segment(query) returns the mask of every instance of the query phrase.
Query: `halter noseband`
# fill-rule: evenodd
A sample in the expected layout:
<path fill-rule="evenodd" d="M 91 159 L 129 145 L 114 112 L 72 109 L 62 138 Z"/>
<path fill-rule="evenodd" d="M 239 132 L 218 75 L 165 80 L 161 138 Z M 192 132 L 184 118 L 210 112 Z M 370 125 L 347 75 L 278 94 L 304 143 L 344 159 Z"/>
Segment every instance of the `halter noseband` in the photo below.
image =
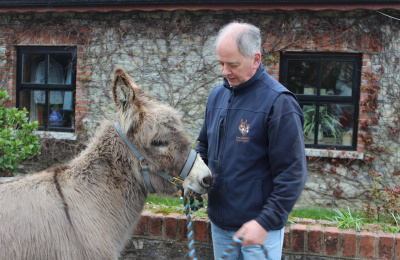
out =
<path fill-rule="evenodd" d="M 191 150 L 186 160 L 185 164 L 180 173 L 178 177 L 174 177 L 164 173 L 163 171 L 156 172 L 159 176 L 170 182 L 172 184 L 180 188 L 183 188 L 183 183 L 185 179 L 188 175 L 193 166 L 196 159 L 197 153 L 193 150 Z M 137 158 L 139 160 L 143 175 L 145 184 L 147 188 L 150 193 L 155 193 L 155 192 L 151 184 L 149 176 L 148 171 L 149 170 L 148 165 L 143 165 L 142 163 L 145 159 L 140 153 L 137 149 L 122 131 L 119 123 L 115 121 L 115 127 L 117 132 L 122 138 L 127 145 Z"/>

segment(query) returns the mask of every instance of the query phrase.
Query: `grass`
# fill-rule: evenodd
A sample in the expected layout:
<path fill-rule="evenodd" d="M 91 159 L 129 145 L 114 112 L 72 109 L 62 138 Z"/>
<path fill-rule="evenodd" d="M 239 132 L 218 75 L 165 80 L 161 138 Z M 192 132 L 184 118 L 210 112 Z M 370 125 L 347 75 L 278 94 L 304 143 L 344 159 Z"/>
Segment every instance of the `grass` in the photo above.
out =
<path fill-rule="evenodd" d="M 332 224 L 339 228 L 343 228 L 354 229 L 358 231 L 364 230 L 375 231 L 380 231 L 392 233 L 400 233 L 400 215 L 394 216 L 392 221 L 385 220 L 379 221 L 368 219 L 362 211 L 354 211 L 347 208 L 347 210 L 330 208 L 312 207 L 308 208 L 294 208 L 290 214 L 288 222 L 291 223 L 295 223 L 295 218 L 303 219 L 304 218 L 316 220 L 328 221 Z M 166 215 L 172 213 L 185 214 L 185 212 L 182 198 L 177 196 L 168 196 L 160 197 L 156 195 L 149 195 L 144 209 L 157 213 Z M 206 217 L 207 215 L 206 208 L 207 202 L 204 207 L 196 212 L 192 212 L 190 213 L 196 216 Z"/>
<path fill-rule="evenodd" d="M 301 208 L 293 209 L 290 215 L 292 217 L 303 218 L 307 218 L 317 220 L 328 220 L 333 217 L 335 213 L 333 209 L 327 208 L 311 207 L 313 208 Z"/>
<path fill-rule="evenodd" d="M 365 230 L 370 231 L 380 231 L 392 233 L 400 233 L 400 215 L 392 215 L 392 219 L 385 219 L 381 218 L 379 221 L 375 219 L 368 218 L 365 212 L 361 211 L 354 211 L 347 208 L 347 210 L 340 209 L 324 208 L 312 207 L 314 208 L 306 208 L 294 209 L 291 213 L 289 219 L 289 223 L 295 223 L 292 218 L 307 218 L 317 220 L 325 220 L 329 221 L 337 227 L 342 228 L 353 229 L 359 231 Z"/>
<path fill-rule="evenodd" d="M 290 216 L 294 218 L 294 217 L 303 218 L 308 218 L 316 220 L 329 220 L 335 216 L 335 209 L 313 207 L 311 208 L 303 208 L 295 209 L 292 211 Z M 153 194 L 149 194 L 147 200 L 147 205 L 151 205 L 157 208 L 164 208 L 168 207 L 172 208 L 181 207 L 183 208 L 183 201 L 181 197 L 165 196 L 161 197 Z"/>
<path fill-rule="evenodd" d="M 355 229 L 356 231 L 360 231 L 362 230 L 361 226 L 363 223 L 364 219 L 353 215 L 349 208 L 347 206 L 347 211 L 342 211 L 335 209 L 335 216 L 329 220 L 333 221 L 335 221 L 338 223 L 337 227 L 340 228 L 344 228 Z"/>
<path fill-rule="evenodd" d="M 153 194 L 149 194 L 147 199 L 146 208 L 152 210 L 156 211 L 159 213 L 184 213 L 184 208 L 183 201 L 181 197 L 173 196 L 165 196 L 161 197 Z M 295 209 L 291 212 L 290 217 L 295 218 L 295 217 L 300 218 L 308 218 L 316 220 L 329 220 L 335 216 L 335 209 L 312 207 L 314 208 L 303 208 Z"/>
<path fill-rule="evenodd" d="M 162 197 L 156 196 L 158 195 L 149 194 L 147 199 L 147 203 L 157 205 L 164 205 L 170 207 L 176 207 L 183 206 L 183 200 L 179 197 L 166 196 Z"/>
<path fill-rule="evenodd" d="M 146 210 L 149 210 L 153 212 L 165 215 L 172 213 L 185 214 L 184 204 L 183 203 L 183 199 L 180 197 L 166 196 L 160 197 L 156 195 L 149 194 L 147 200 L 145 207 Z M 197 216 L 205 217 L 207 216 L 206 207 L 207 203 L 205 201 L 204 207 L 199 210 L 195 212 L 191 212 L 191 214 Z"/>

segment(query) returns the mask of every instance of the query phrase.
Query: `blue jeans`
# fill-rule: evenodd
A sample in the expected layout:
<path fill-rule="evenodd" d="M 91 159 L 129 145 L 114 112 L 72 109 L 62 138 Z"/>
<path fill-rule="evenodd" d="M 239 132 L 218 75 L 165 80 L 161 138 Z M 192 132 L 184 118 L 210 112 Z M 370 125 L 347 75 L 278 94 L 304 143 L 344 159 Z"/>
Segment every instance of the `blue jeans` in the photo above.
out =
<path fill-rule="evenodd" d="M 225 250 L 228 246 L 233 240 L 232 239 L 236 232 L 224 230 L 220 228 L 211 222 L 212 239 L 213 241 L 214 259 L 216 260 L 220 258 Z M 272 230 L 268 232 L 267 238 L 264 244 L 268 251 L 268 259 L 275 260 L 281 260 L 283 243 L 284 233 L 284 227 L 280 230 Z M 248 246 L 241 246 L 235 247 L 234 251 L 230 253 L 226 260 L 265 260 L 266 258 L 261 246 L 259 245 L 252 245 Z"/>

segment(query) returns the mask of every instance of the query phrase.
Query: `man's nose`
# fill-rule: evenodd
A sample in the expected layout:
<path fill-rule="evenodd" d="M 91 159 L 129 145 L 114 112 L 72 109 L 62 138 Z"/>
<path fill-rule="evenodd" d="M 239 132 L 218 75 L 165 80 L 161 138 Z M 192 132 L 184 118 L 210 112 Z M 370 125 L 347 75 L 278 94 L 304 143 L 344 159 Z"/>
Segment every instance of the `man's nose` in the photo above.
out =
<path fill-rule="evenodd" d="M 229 68 L 226 68 L 228 67 L 224 65 L 223 67 L 222 65 L 222 72 L 223 76 L 225 76 L 231 74 L 231 72 Z"/>

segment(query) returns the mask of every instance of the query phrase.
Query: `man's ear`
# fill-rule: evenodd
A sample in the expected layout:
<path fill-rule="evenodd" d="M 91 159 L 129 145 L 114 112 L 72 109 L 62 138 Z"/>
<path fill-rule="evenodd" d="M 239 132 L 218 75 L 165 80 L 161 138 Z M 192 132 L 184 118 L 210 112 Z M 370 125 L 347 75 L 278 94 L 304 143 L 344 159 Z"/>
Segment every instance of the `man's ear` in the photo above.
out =
<path fill-rule="evenodd" d="M 261 61 L 261 54 L 260 52 L 256 52 L 254 55 L 254 67 L 252 68 L 257 69 L 258 69 L 259 66 Z"/>

